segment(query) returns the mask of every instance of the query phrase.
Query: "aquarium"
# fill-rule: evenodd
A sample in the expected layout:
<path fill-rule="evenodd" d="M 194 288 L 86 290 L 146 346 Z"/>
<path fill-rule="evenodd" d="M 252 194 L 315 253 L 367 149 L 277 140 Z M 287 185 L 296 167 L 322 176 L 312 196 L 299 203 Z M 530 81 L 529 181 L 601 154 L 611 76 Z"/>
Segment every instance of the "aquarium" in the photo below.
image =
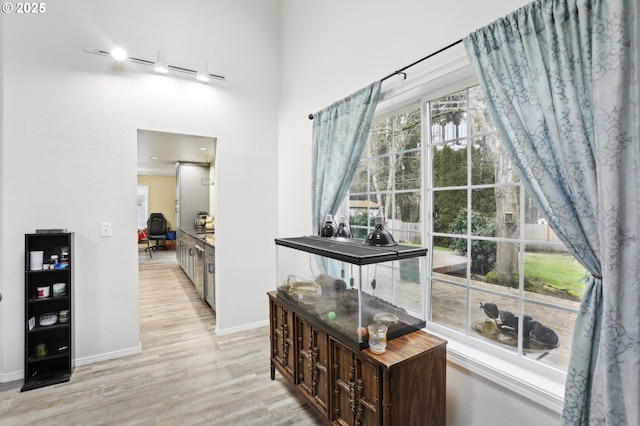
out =
<path fill-rule="evenodd" d="M 386 247 L 368 246 L 360 239 L 328 238 L 309 236 L 303 237 L 276 239 L 277 275 L 277 296 L 284 304 L 293 307 L 296 313 L 325 329 L 328 333 L 339 336 L 354 349 L 368 348 L 368 326 L 374 324 L 381 324 L 387 326 L 387 341 L 425 327 L 425 310 L 426 290 L 425 286 L 426 248 L 399 244 Z"/>

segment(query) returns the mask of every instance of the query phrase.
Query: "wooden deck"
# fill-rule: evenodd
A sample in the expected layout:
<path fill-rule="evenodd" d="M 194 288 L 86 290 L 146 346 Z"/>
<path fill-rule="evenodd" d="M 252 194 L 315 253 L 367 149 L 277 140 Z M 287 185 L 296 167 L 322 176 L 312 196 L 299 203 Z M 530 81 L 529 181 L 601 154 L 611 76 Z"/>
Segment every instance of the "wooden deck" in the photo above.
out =
<path fill-rule="evenodd" d="M 433 281 L 431 291 L 431 321 L 447 327 L 489 344 L 517 352 L 517 347 L 512 346 L 513 333 L 502 333 L 498 336 L 494 336 L 498 341 L 484 337 L 477 329 L 481 329 L 484 322 L 489 319 L 481 308 L 480 303 L 494 302 L 500 310 L 505 310 L 517 315 L 519 311 L 518 300 L 519 290 L 480 281 L 471 280 L 468 289 L 466 279 L 448 273 L 467 267 L 465 258 L 451 254 L 434 258 Z M 570 353 L 574 326 L 579 303 L 550 296 L 525 291 L 523 313 L 557 332 L 559 343 L 557 347 L 547 350 L 525 348 L 523 355 L 537 359 L 542 363 L 564 371 L 566 370 Z M 363 291 L 370 292 L 397 305 L 413 311 L 419 317 L 426 308 L 421 306 L 422 290 L 419 284 L 399 280 L 396 275 L 394 286 L 385 284 L 392 282 L 390 268 L 378 268 L 376 272 L 376 290 L 371 289 L 368 280 L 364 280 Z M 467 312 L 471 322 L 467 325 Z M 559 308 L 552 308 L 548 305 L 555 305 Z"/>

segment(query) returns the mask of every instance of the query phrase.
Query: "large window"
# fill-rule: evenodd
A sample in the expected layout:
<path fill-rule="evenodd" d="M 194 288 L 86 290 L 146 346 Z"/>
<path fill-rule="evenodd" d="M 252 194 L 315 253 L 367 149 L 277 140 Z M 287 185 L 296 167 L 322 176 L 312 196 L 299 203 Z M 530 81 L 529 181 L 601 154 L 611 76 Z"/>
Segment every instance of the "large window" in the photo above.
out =
<path fill-rule="evenodd" d="M 500 137 L 488 115 L 483 95 L 477 86 L 418 103 L 374 120 L 367 149 L 352 185 L 349 198 L 350 222 L 355 237 L 363 238 L 371 227 L 373 216 L 384 216 L 386 226 L 400 243 L 426 245 L 429 249 L 431 268 L 426 274 L 429 288 L 427 320 L 434 329 L 478 348 L 524 363 L 530 362 L 563 371 L 567 368 L 575 319 L 587 272 L 566 250 L 545 222 L 519 180 L 512 163 L 504 151 Z"/>

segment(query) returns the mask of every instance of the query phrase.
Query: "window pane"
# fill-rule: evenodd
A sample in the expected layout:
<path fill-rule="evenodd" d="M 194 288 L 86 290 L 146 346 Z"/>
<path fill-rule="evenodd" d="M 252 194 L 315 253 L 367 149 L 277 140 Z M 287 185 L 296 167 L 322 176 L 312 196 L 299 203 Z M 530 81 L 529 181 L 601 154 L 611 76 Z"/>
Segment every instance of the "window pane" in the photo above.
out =
<path fill-rule="evenodd" d="M 390 168 L 389 157 L 385 156 L 386 157 L 380 157 L 372 158 L 370 161 L 369 191 L 376 192 L 389 190 L 391 186 L 391 182 L 388 181 L 392 176 Z"/>
<path fill-rule="evenodd" d="M 487 246 L 479 245 L 475 251 L 472 243 L 472 270 L 481 275 L 481 269 L 479 268 L 489 266 L 485 273 L 485 280 L 489 283 L 504 287 L 518 289 L 520 280 L 519 271 L 519 243 L 512 243 L 499 241 L 492 244 L 495 249 L 495 257 L 491 258 L 492 252 Z M 473 268 L 473 265 L 477 265 L 477 268 Z"/>
<path fill-rule="evenodd" d="M 576 314 L 565 310 L 528 302 L 524 306 L 525 313 L 534 323 L 529 323 L 527 328 L 529 335 L 525 337 L 524 351 L 526 356 L 533 358 L 560 370 L 566 370 L 572 345 L 572 337 L 576 318 Z M 577 309 L 578 302 L 572 302 L 570 308 Z"/>
<path fill-rule="evenodd" d="M 453 140 L 467 136 L 467 106 L 466 91 L 462 91 L 443 97 L 431 103 L 432 142 L 436 142 Z"/>
<path fill-rule="evenodd" d="M 434 232 L 444 233 L 465 234 L 468 232 L 465 228 L 466 218 L 467 194 L 467 190 L 447 190 L 443 191 L 434 191 L 434 218 L 433 222 Z"/>
<path fill-rule="evenodd" d="M 443 279 L 448 275 L 447 279 L 466 284 L 467 262 L 468 264 L 467 253 L 467 240 L 462 238 L 440 237 L 434 238 L 433 254 L 433 276 L 441 275 Z M 457 278 L 462 278 L 462 280 L 457 280 Z"/>
<path fill-rule="evenodd" d="M 350 190 L 353 193 L 363 193 L 368 191 L 368 161 L 362 159 L 359 163 L 351 185 Z"/>
<path fill-rule="evenodd" d="M 422 199 L 420 191 L 405 193 L 396 193 L 395 198 L 395 213 L 392 218 L 394 220 L 388 221 L 387 225 L 397 242 L 403 244 L 407 243 L 416 244 L 420 244 L 422 240 L 421 233 L 422 235 L 421 213 Z"/>
<path fill-rule="evenodd" d="M 485 185 L 495 183 L 495 173 L 496 169 L 494 161 L 495 152 L 492 150 L 496 142 L 491 142 L 491 140 L 495 138 L 495 135 L 489 135 L 474 139 L 472 147 L 471 158 L 471 185 Z"/>
<path fill-rule="evenodd" d="M 556 246 L 547 246 L 532 244 L 527 244 L 524 259 L 525 289 L 533 293 L 542 294 L 565 300 L 579 302 L 583 295 L 585 283 L 589 274 L 581 264 L 562 247 Z"/>
<path fill-rule="evenodd" d="M 434 146 L 432 150 L 432 162 L 433 166 L 432 170 L 433 182 L 433 187 L 443 187 L 462 186 L 467 185 L 467 154 L 465 148 L 453 143 Z"/>
<path fill-rule="evenodd" d="M 392 121 L 391 117 L 386 119 L 373 122 L 370 129 L 369 138 L 369 147 L 371 157 L 387 155 L 392 151 L 393 132 Z"/>
<path fill-rule="evenodd" d="M 431 289 L 431 321 L 442 325 L 449 328 L 463 333 L 466 332 L 466 295 L 467 289 L 463 286 L 453 284 L 433 279 Z"/>
<path fill-rule="evenodd" d="M 421 210 L 422 198 L 420 192 L 416 191 L 417 192 L 398 193 L 395 195 L 396 205 L 395 213 L 392 218 L 398 221 L 408 223 L 419 223 L 421 218 Z"/>
<path fill-rule="evenodd" d="M 517 352 L 518 348 L 518 300 L 512 297 L 502 296 L 482 291 L 471 291 L 471 336 L 510 351 Z"/>
<path fill-rule="evenodd" d="M 420 189 L 422 186 L 422 158 L 420 151 L 413 151 L 400 154 L 395 156 L 395 190 L 414 189 Z"/>
<path fill-rule="evenodd" d="M 496 216 L 495 188 L 472 189 L 471 193 L 472 200 L 471 198 L 472 211 L 483 215 L 494 220 Z M 478 234 L 482 235 L 489 236 L 484 234 Z"/>
<path fill-rule="evenodd" d="M 419 107 L 408 112 L 399 114 L 393 117 L 393 120 L 395 132 L 395 145 L 394 150 L 398 152 L 417 148 L 421 146 L 421 110 Z"/>

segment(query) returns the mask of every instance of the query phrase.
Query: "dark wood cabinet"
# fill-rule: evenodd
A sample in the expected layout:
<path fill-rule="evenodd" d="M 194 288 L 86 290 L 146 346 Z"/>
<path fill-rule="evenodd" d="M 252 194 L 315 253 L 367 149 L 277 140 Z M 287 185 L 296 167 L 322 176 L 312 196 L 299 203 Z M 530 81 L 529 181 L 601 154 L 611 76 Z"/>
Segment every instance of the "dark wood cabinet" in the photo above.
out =
<path fill-rule="evenodd" d="M 294 342 L 293 338 L 294 328 L 294 321 L 293 312 L 287 308 L 274 302 L 270 306 L 270 314 L 271 360 L 271 379 L 275 379 L 275 369 L 278 369 L 282 375 L 290 381 L 294 382 Z"/>
<path fill-rule="evenodd" d="M 398 337 L 388 341 L 386 351 L 382 354 L 375 354 L 368 349 L 357 350 L 344 343 L 320 324 L 299 315 L 293 308 L 279 300 L 276 292 L 269 292 L 271 336 L 271 378 L 274 379 L 276 370 L 301 392 L 328 424 L 339 425 L 379 426 L 383 425 L 422 426 L 445 425 L 446 402 L 446 341 L 421 330 Z"/>
<path fill-rule="evenodd" d="M 371 426 L 380 424 L 381 383 L 379 379 L 381 375 L 381 368 L 370 360 L 332 338 L 331 340 L 333 371 L 334 402 L 333 419 L 337 425 L 356 425 Z"/>
<path fill-rule="evenodd" d="M 329 386 L 329 350 L 328 337 L 326 333 L 301 318 L 297 317 L 295 334 L 297 342 L 296 352 L 298 361 L 297 366 L 298 382 L 298 386 L 302 393 L 313 404 L 326 416 L 328 412 Z"/>
<path fill-rule="evenodd" d="M 72 233 L 25 234 L 25 319 L 24 360 L 24 383 L 20 391 L 26 391 L 70 380 L 74 365 L 73 316 L 73 261 L 74 253 Z M 32 253 L 39 253 L 37 265 L 32 257 Z M 53 263 L 49 263 L 50 259 L 55 259 Z"/>

